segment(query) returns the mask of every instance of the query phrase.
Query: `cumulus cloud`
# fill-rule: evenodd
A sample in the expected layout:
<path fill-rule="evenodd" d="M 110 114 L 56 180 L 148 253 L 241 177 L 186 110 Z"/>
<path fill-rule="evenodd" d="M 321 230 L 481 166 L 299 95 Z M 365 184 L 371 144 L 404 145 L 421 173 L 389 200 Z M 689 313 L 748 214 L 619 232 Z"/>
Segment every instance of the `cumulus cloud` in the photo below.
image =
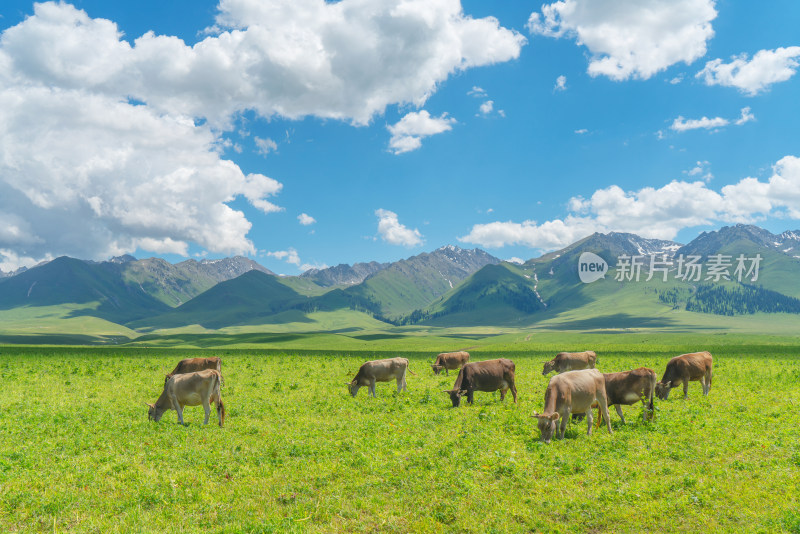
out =
<path fill-rule="evenodd" d="M 261 138 L 255 135 L 254 140 L 258 153 L 264 155 L 277 151 L 277 143 L 270 138 Z"/>
<path fill-rule="evenodd" d="M 472 88 L 467 94 L 476 98 L 484 98 L 488 96 L 488 93 L 482 88 L 478 86 L 473 86 Z"/>
<path fill-rule="evenodd" d="M 717 59 L 707 62 L 703 70 L 696 74 L 696 78 L 702 78 L 707 85 L 718 85 L 735 87 L 749 96 L 753 96 L 768 89 L 772 84 L 785 81 L 793 76 L 800 65 L 800 45 L 772 50 L 762 50 L 756 53 L 750 60 L 746 53 L 733 57 L 731 63 L 723 63 L 723 59 Z"/>
<path fill-rule="evenodd" d="M 396 213 L 383 209 L 377 209 L 374 214 L 378 217 L 378 233 L 383 240 L 391 244 L 409 247 L 420 245 L 423 243 L 423 237 L 417 229 L 412 230 L 400 223 Z"/>
<path fill-rule="evenodd" d="M 556 38 L 574 38 L 578 45 L 586 46 L 592 55 L 587 72 L 593 76 L 603 75 L 617 81 L 632 78 L 646 79 L 678 62 L 690 63 L 706 54 L 706 42 L 714 35 L 711 22 L 717 15 L 713 0 L 563 0 L 542 6 L 541 13 L 531 13 L 527 27 L 532 33 Z"/>
<path fill-rule="evenodd" d="M 686 174 L 690 177 L 694 177 L 698 176 L 707 182 L 713 179 L 713 174 L 709 171 L 710 163 L 707 161 L 697 161 L 694 167 L 688 171 L 684 171 L 684 174 Z"/>
<path fill-rule="evenodd" d="M 261 174 L 244 174 L 239 167 L 221 156 L 226 143 L 221 136 L 242 110 L 253 110 L 258 116 L 293 118 L 308 116 L 339 119 L 361 126 L 393 104 L 421 105 L 455 72 L 517 58 L 526 38 L 490 17 L 475 19 L 464 14 L 459 1 L 443 0 L 386 1 L 348 0 L 333 3 L 322 0 L 222 0 L 215 25 L 202 40 L 191 47 L 177 37 L 147 33 L 128 43 L 113 21 L 93 17 L 65 2 L 34 3 L 34 14 L 0 34 L 0 212 L 15 224 L 0 232 L 0 251 L 0 262 L 62 254 L 98 259 L 139 249 L 186 254 L 192 243 L 216 253 L 253 253 L 255 248 L 246 235 L 252 226 L 243 213 L 227 205 L 240 196 L 267 214 L 282 209 L 268 199 L 281 191 L 281 183 Z M 260 152 L 275 150 L 274 140 L 255 140 Z M 421 136 L 408 135 L 398 142 L 410 148 Z"/>
<path fill-rule="evenodd" d="M 488 115 L 492 113 L 494 109 L 494 101 L 492 100 L 488 100 L 481 104 L 481 105 L 479 109 L 481 114 L 484 115 Z"/>
<path fill-rule="evenodd" d="M 445 113 L 439 117 L 432 117 L 427 110 L 407 113 L 397 124 L 386 126 L 392 136 L 389 142 L 390 149 L 395 155 L 415 150 L 421 147 L 421 139 L 433 135 L 451 130 L 456 121 Z"/>
<path fill-rule="evenodd" d="M 297 218 L 301 225 L 306 226 L 312 225 L 312 224 L 316 223 L 316 220 L 312 217 L 305 213 L 301 213 Z"/>
<path fill-rule="evenodd" d="M 554 86 L 554 91 L 563 91 L 567 89 L 567 85 L 566 84 L 567 80 L 566 76 L 562 75 L 560 75 L 556 80 L 556 82 Z"/>
<path fill-rule="evenodd" d="M 491 248 L 515 245 L 522 245 L 545 250 L 561 248 L 593 233 L 614 231 L 635 233 L 644 237 L 662 239 L 673 239 L 680 230 L 716 222 L 735 223 L 750 223 L 762 220 L 767 216 L 800 218 L 800 157 L 786 156 L 773 165 L 773 174 L 766 182 L 749 177 L 715 191 L 702 181 L 674 181 L 659 188 L 648 187 L 627 192 L 615 185 L 595 191 L 590 198 L 574 197 L 569 202 L 570 213 L 564 218 L 538 223 L 532 220 L 520 222 L 508 221 L 474 225 L 470 233 L 458 240 Z"/>
<path fill-rule="evenodd" d="M 751 112 L 751 107 L 741 108 L 740 117 L 732 121 L 721 117 L 709 118 L 704 116 L 700 119 L 686 119 L 681 116 L 675 119 L 670 127 L 673 131 L 682 132 L 698 129 L 715 129 L 724 127 L 730 124 L 738 125 L 742 125 L 748 122 L 755 120 L 755 116 Z"/>
<path fill-rule="evenodd" d="M 302 262 L 296 249 L 291 247 L 287 250 L 267 252 L 267 256 L 272 257 L 285 262 L 298 268 L 300 272 L 304 272 L 310 269 L 324 269 L 328 267 L 326 264 L 311 264 Z"/>

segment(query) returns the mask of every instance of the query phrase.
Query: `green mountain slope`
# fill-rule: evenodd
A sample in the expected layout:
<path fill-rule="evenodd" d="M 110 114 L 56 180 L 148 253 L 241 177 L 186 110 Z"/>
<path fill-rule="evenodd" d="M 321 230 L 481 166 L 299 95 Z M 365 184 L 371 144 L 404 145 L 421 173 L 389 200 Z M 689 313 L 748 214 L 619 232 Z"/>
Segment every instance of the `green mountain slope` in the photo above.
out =
<path fill-rule="evenodd" d="M 132 328 L 172 328 L 195 324 L 208 328 L 221 328 L 226 326 L 275 322 L 275 319 L 267 320 L 271 316 L 302 306 L 309 299 L 282 283 L 278 277 L 255 270 L 251 270 L 236 278 L 218 284 L 188 302 L 169 312 L 137 321 L 126 325 Z M 292 316 L 292 320 L 297 320 L 302 313 L 298 311 Z"/>
<path fill-rule="evenodd" d="M 460 282 L 486 265 L 499 263 L 500 260 L 479 249 L 467 250 L 449 245 L 429 253 L 425 253 L 394 263 L 370 276 L 361 284 L 345 289 L 345 293 L 357 300 L 377 303 L 379 313 L 385 317 L 396 318 L 426 306 L 454 287 Z"/>
<path fill-rule="evenodd" d="M 167 311 L 168 306 L 136 287 L 123 283 L 120 264 L 108 262 L 96 264 L 61 256 L 50 262 L 5 279 L 0 282 L 0 309 L 8 310 L 18 307 L 45 307 L 69 304 L 92 304 L 74 308 L 70 316 L 90 315 L 120 324 Z"/>

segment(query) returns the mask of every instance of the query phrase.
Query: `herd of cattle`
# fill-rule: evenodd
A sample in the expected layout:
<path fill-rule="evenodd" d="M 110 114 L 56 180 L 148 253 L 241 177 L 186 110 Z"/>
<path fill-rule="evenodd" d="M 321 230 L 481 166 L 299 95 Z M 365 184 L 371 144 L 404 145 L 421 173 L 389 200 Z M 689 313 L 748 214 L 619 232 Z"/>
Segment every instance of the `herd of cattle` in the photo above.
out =
<path fill-rule="evenodd" d="M 644 421 L 650 420 L 654 412 L 653 395 L 665 401 L 672 389 L 683 385 L 684 399 L 688 397 L 689 381 L 701 381 L 704 396 L 709 394 L 712 380 L 713 359 L 708 351 L 685 354 L 671 358 L 661 379 L 657 383 L 655 371 L 646 367 L 615 373 L 602 373 L 596 369 L 597 357 L 594 351 L 572 353 L 563 352 L 544 364 L 543 377 L 555 371 L 545 391 L 543 413 L 534 412 L 543 441 L 549 444 L 558 427 L 558 437 L 562 439 L 570 418 L 577 419 L 586 416 L 587 432 L 591 436 L 594 420 L 591 408 L 598 408 L 598 424 L 605 420 L 608 431 L 612 432 L 608 408 L 613 405 L 625 425 L 621 405 L 632 405 L 641 400 L 644 410 Z M 163 391 L 155 404 L 148 404 L 150 420 L 159 421 L 164 412 L 171 409 L 177 412 L 179 423 L 183 424 L 183 407 L 202 405 L 205 411 L 204 425 L 208 423 L 211 403 L 215 403 L 220 427 L 224 423 L 225 409 L 220 392 L 222 381 L 220 357 L 183 359 L 165 379 Z M 501 402 L 510 389 L 516 404 L 515 363 L 505 358 L 469 363 L 469 352 L 440 353 L 431 367 L 436 375 L 459 369 L 453 388 L 444 392 L 449 395 L 454 407 L 460 406 L 461 398 L 466 395 L 468 403 L 473 403 L 474 393 L 500 391 Z M 406 373 L 410 372 L 408 359 L 399 357 L 365 362 L 347 387 L 354 398 L 361 387 L 367 387 L 370 395 L 376 397 L 375 386 L 377 382 L 396 381 L 398 393 L 406 389 Z"/>

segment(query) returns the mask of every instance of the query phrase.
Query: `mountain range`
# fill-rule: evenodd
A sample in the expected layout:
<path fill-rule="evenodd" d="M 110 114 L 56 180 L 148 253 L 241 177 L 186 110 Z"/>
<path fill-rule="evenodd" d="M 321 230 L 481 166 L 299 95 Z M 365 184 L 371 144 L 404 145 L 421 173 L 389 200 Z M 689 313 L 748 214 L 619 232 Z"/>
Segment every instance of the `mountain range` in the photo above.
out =
<path fill-rule="evenodd" d="M 199 261 L 191 260 L 173 264 L 157 258 L 139 259 L 127 255 L 99 263 L 64 257 L 0 277 L 0 316 L 25 310 L 26 317 L 95 317 L 142 333 L 197 325 L 206 329 L 292 323 L 311 326 L 322 317 L 335 317 L 339 325 L 375 319 L 389 325 L 469 326 L 484 325 L 542 325 L 563 329 L 629 328 L 650 325 L 707 323 L 711 318 L 753 314 L 800 314 L 800 230 L 774 234 L 757 226 L 737 225 L 703 233 L 686 245 L 623 233 L 595 233 L 567 247 L 518 264 L 504 262 L 480 249 L 469 250 L 450 245 L 392 263 L 369 262 L 311 270 L 294 277 L 277 276 L 253 260 L 241 257 Z M 590 284 L 580 281 L 578 261 L 588 251 L 609 265 L 604 275 Z M 693 256 L 701 266 L 700 276 L 682 277 L 685 262 Z M 635 279 L 630 259 L 639 257 L 640 271 Z M 650 276 L 649 265 L 660 265 Z"/>

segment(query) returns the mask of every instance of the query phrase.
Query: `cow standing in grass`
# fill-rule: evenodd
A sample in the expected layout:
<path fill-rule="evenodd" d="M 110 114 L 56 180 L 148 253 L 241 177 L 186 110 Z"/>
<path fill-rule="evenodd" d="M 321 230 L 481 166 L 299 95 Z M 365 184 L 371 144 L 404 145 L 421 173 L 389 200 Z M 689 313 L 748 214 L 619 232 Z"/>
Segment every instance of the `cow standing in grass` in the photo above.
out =
<path fill-rule="evenodd" d="M 621 405 L 632 405 L 638 401 L 642 401 L 644 413 L 644 421 L 650 420 L 654 411 L 653 397 L 657 378 L 654 370 L 642 367 L 634 370 L 614 373 L 603 373 L 608 407 L 614 405 L 623 424 L 627 424 L 622 412 Z M 598 426 L 602 421 L 602 414 L 598 408 Z"/>
<path fill-rule="evenodd" d="M 200 357 L 183 359 L 178 363 L 173 371 L 165 376 L 165 385 L 173 375 L 184 374 L 209 369 L 213 369 L 217 371 L 221 374 L 221 358 L 217 357 L 210 357 L 206 358 Z"/>
<path fill-rule="evenodd" d="M 456 370 L 462 367 L 469 361 L 470 356 L 468 352 L 462 351 L 457 352 L 439 353 L 436 360 L 432 365 L 432 369 L 435 375 L 439 375 L 443 369 L 448 376 L 449 374 L 449 370 Z"/>
<path fill-rule="evenodd" d="M 384 382 L 396 380 L 398 394 L 403 390 L 407 391 L 406 382 L 406 372 L 408 369 L 409 361 L 405 358 L 395 357 L 397 358 L 369 361 L 362 364 L 356 375 L 348 385 L 351 396 L 355 397 L 360 387 L 368 387 L 370 396 L 376 397 L 375 386 L 376 382 Z"/>
<path fill-rule="evenodd" d="M 605 380 L 602 373 L 595 369 L 586 370 L 570 371 L 553 376 L 550 380 L 545 393 L 543 414 L 533 412 L 533 417 L 537 418 L 538 427 L 541 433 L 541 440 L 546 443 L 550 442 L 556 430 L 558 420 L 561 419 L 558 438 L 563 439 L 564 435 L 571 413 L 587 413 L 587 435 L 592 435 L 593 419 L 591 407 L 596 401 L 606 422 L 609 433 L 613 433 L 611 427 L 606 395 Z"/>
<path fill-rule="evenodd" d="M 220 427 L 224 425 L 225 409 L 220 393 L 221 375 L 216 369 L 209 369 L 191 373 L 174 375 L 168 380 L 155 404 L 148 404 L 148 419 L 158 422 L 167 410 L 176 410 L 179 424 L 184 424 L 183 415 L 183 406 L 195 406 L 202 405 L 205 411 L 204 425 L 209 423 L 210 409 L 210 404 L 215 403 Z"/>
<path fill-rule="evenodd" d="M 707 351 L 700 352 L 684 354 L 673 358 L 669 361 L 661 381 L 656 384 L 656 394 L 659 399 L 666 400 L 672 388 L 678 387 L 682 382 L 684 394 L 684 399 L 688 399 L 688 386 L 690 381 L 701 381 L 704 396 L 708 395 L 712 382 L 713 360 L 712 355 Z"/>
<path fill-rule="evenodd" d="M 545 376 L 552 372 L 561 373 L 573 370 L 594 369 L 596 364 L 597 357 L 595 351 L 574 352 L 576 353 L 564 352 L 558 353 L 556 357 L 544 364 L 542 375 Z"/>
<path fill-rule="evenodd" d="M 502 402 L 507 391 L 511 390 L 515 404 L 517 399 L 517 392 L 515 384 L 515 363 L 508 359 L 496 359 L 486 361 L 467 363 L 461 369 L 454 384 L 453 389 L 444 391 L 449 394 L 454 407 L 460 406 L 461 397 L 466 394 L 468 403 L 472 405 L 475 391 L 490 392 L 500 390 L 500 397 Z"/>

